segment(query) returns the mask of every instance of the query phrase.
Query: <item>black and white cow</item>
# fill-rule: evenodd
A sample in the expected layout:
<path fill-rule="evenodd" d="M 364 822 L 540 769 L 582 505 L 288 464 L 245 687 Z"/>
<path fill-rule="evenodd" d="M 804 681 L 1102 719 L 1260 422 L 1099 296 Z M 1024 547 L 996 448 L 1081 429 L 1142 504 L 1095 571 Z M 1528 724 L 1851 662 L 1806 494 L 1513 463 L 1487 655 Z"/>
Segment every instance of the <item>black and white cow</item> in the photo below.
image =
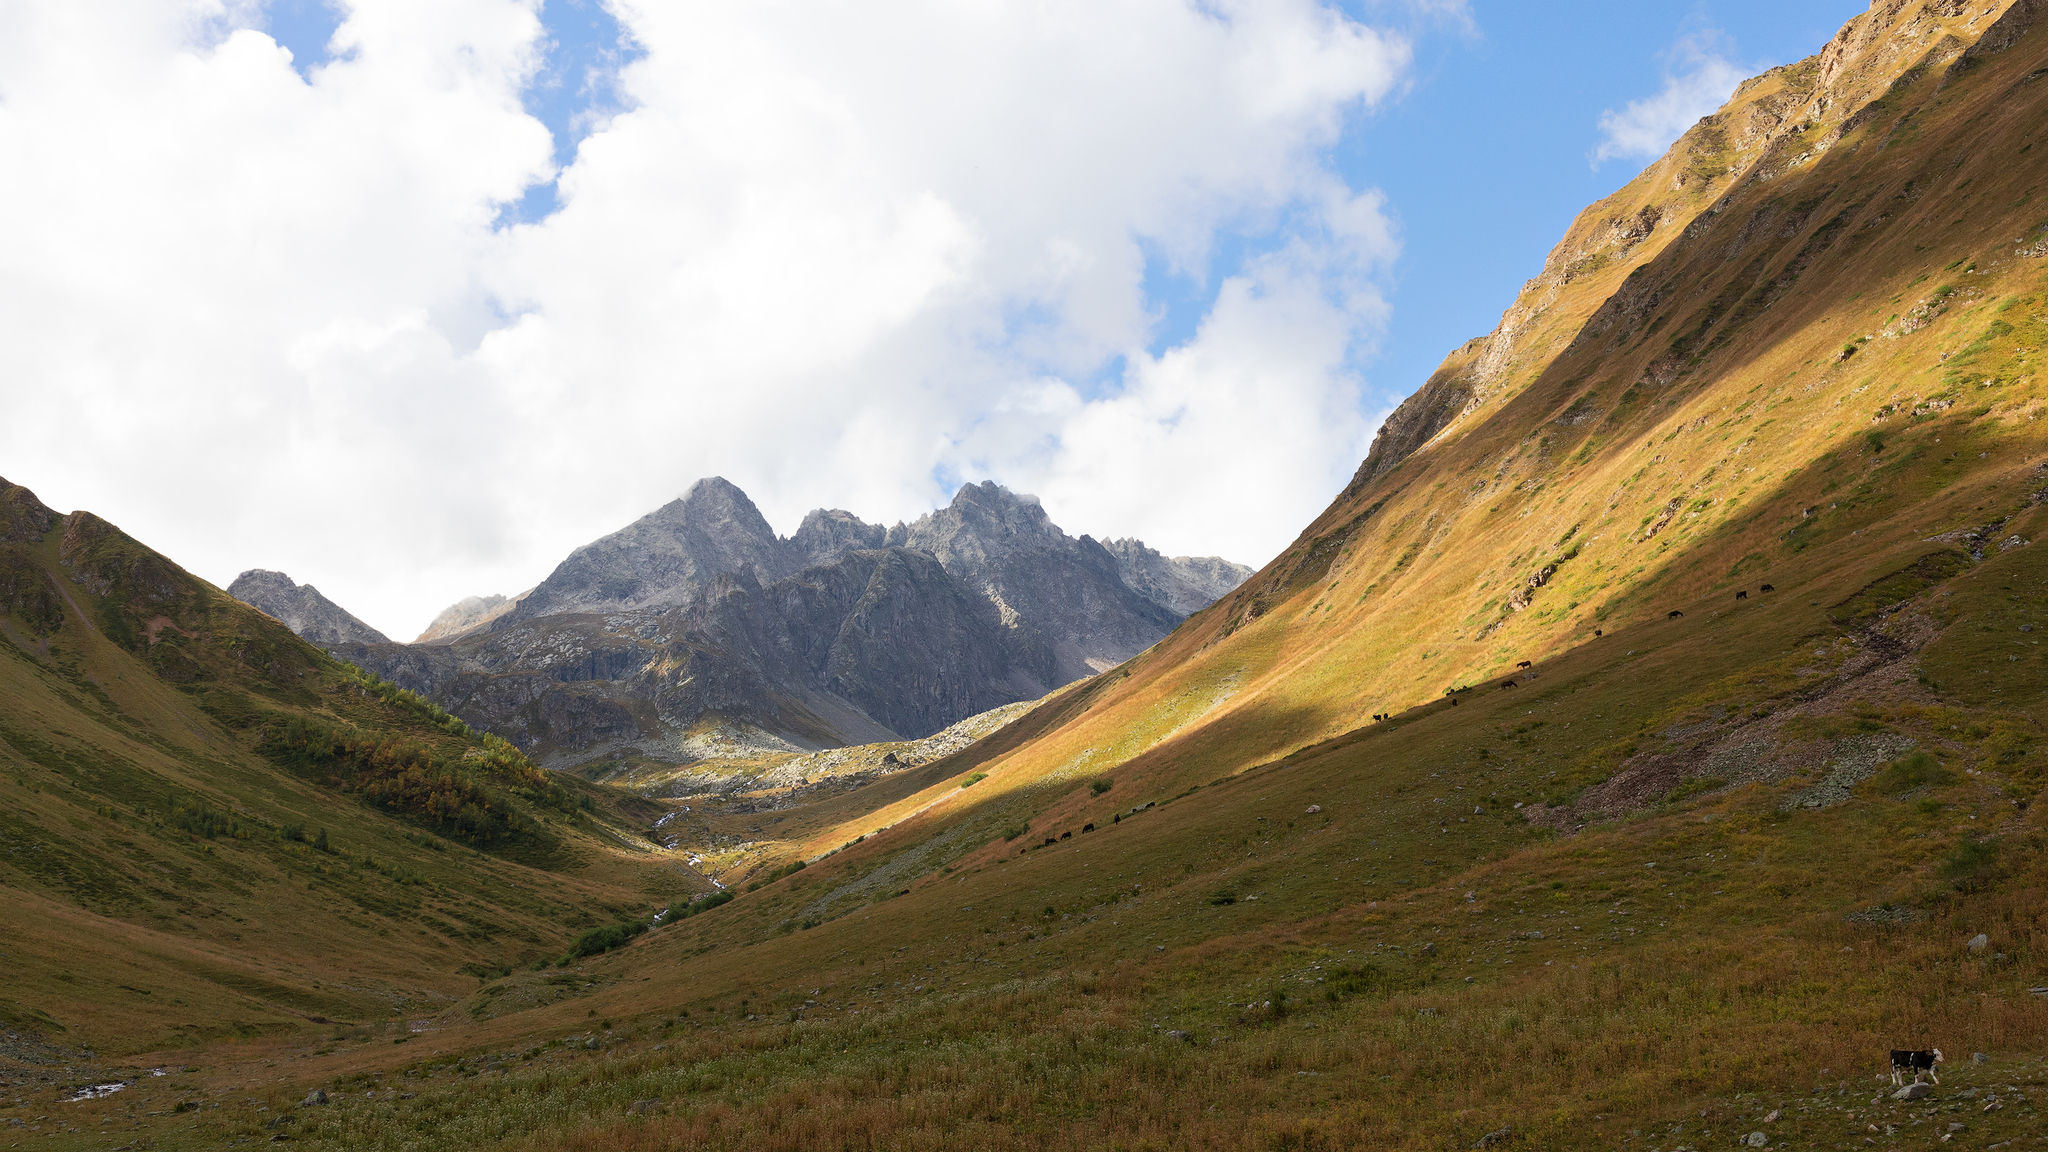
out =
<path fill-rule="evenodd" d="M 1918 1083 L 1923 1074 L 1935 1084 L 1940 1084 L 1934 1066 L 1944 1061 L 1942 1050 L 1935 1048 L 1927 1050 L 1890 1050 L 1891 1077 L 1895 1085 L 1903 1085 L 1903 1074 L 1910 1070 L 1913 1074 L 1914 1082 Z"/>

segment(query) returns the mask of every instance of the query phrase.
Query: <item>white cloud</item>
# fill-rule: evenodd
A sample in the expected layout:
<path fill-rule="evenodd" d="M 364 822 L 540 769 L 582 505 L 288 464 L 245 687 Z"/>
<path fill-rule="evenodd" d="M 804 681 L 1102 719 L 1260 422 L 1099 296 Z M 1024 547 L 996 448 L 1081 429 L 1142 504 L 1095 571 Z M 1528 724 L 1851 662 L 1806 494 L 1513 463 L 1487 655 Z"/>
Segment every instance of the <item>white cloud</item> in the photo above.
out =
<path fill-rule="evenodd" d="M 547 132 L 519 106 L 543 36 L 535 0 L 356 0 L 336 36 L 334 60 L 302 79 L 246 6 L 199 0 L 28 0 L 0 14 L 0 340 L 11 417 L 0 429 L 4 474 L 63 506 L 91 507 L 221 584 L 245 566 L 281 567 L 398 637 L 462 594 L 525 588 L 569 550 L 717 472 L 743 485 L 784 531 L 821 503 L 876 517 L 912 516 L 951 495 L 934 477 L 992 478 L 1040 494 L 1067 528 L 1263 562 L 1312 517 L 1352 470 L 1368 436 L 1354 365 L 1384 316 L 1376 279 L 1397 247 L 1377 196 L 1344 188 L 1321 157 L 1349 117 L 1388 94 L 1407 67 L 1407 45 L 1312 1 L 842 5 L 617 2 L 614 10 L 644 53 L 617 77 L 623 110 L 596 126 L 560 179 L 557 215 L 493 232 L 500 207 L 552 173 Z M 1216 304 L 1185 346 L 1148 352 L 1154 320 L 1142 291 L 1145 246 L 1202 279 L 1223 236 L 1249 236 L 1252 255 L 1218 282 Z"/>
<path fill-rule="evenodd" d="M 1595 166 L 1615 158 L 1654 159 L 1662 155 L 1677 138 L 1697 120 L 1716 111 L 1752 71 L 1733 63 L 1723 54 L 1727 49 L 1726 38 L 1711 31 L 1682 36 L 1667 54 L 1663 87 L 1656 95 L 1628 103 L 1622 111 L 1605 110 L 1597 120 L 1602 139 L 1590 157 Z"/>

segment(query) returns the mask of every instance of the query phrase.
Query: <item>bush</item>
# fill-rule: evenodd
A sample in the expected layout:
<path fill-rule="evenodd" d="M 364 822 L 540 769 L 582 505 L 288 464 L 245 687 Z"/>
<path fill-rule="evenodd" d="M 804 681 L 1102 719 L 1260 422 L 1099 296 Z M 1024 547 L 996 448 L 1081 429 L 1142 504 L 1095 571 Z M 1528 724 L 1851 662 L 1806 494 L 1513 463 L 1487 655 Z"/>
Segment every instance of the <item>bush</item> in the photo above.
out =
<path fill-rule="evenodd" d="M 1099 796 L 1107 792 L 1113 787 L 1113 780 L 1103 777 L 1092 782 L 1090 786 L 1092 795 Z"/>
<path fill-rule="evenodd" d="M 200 802 L 173 796 L 167 823 L 196 837 L 211 839 L 221 836 L 244 839 L 247 834 L 236 821 Z"/>
<path fill-rule="evenodd" d="M 1999 852 L 1997 843 L 1981 840 L 1969 840 L 1960 845 L 1944 860 L 1939 869 L 1940 875 L 1954 885 L 1958 891 L 1966 893 L 1981 891 L 1995 882 Z"/>
<path fill-rule="evenodd" d="M 1952 776 L 1934 757 L 1924 751 L 1915 751 L 1907 756 L 1889 764 L 1871 778 L 1870 788 L 1881 795 L 1897 795 L 1925 786 L 1936 786 L 1950 782 Z"/>
<path fill-rule="evenodd" d="M 703 913 L 729 902 L 735 898 L 735 894 L 729 890 L 721 890 L 704 896 L 680 908 L 671 908 L 671 919 L 681 919 Z"/>
<path fill-rule="evenodd" d="M 959 787 L 963 789 L 971 786 L 987 778 L 988 774 L 984 772 L 974 772 L 962 781 Z"/>
<path fill-rule="evenodd" d="M 565 958 L 571 960 L 603 953 L 623 946 L 631 940 L 647 930 L 647 925 L 636 920 L 603 926 L 585 931 L 573 941 Z"/>

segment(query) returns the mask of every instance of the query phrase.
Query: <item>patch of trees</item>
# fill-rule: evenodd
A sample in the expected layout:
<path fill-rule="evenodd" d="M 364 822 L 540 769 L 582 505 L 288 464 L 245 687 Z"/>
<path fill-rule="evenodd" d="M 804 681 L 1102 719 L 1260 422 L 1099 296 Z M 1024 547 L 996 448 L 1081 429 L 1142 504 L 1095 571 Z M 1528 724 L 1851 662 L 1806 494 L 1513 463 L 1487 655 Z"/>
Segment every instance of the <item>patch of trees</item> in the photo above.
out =
<path fill-rule="evenodd" d="M 368 733 L 356 728 L 296 717 L 267 725 L 258 749 L 278 764 L 357 793 L 364 802 L 383 810 L 431 824 L 439 834 L 477 846 L 543 838 L 538 825 L 515 801 L 572 813 L 585 806 L 502 739 L 485 735 L 459 757 L 450 756 L 416 738 Z"/>

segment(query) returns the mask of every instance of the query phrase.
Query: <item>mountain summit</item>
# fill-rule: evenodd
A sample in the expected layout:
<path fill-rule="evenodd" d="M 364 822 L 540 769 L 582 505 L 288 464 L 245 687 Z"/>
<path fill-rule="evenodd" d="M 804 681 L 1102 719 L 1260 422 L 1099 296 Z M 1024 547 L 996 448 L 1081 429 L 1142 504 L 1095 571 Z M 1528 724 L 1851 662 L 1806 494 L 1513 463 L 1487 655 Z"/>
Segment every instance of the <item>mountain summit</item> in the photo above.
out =
<path fill-rule="evenodd" d="M 560 764 L 629 752 L 687 761 L 707 755 L 707 724 L 749 747 L 793 749 L 932 733 L 982 711 L 1037 696 L 1120 663 L 1158 641 L 1186 616 L 1249 577 L 1251 569 L 1219 558 L 1166 557 L 1132 539 L 1110 547 L 1060 530 L 1037 499 L 990 482 L 964 485 L 947 507 L 886 529 L 843 510 L 814 509 L 791 537 L 779 538 L 745 492 L 721 477 L 695 482 L 681 498 L 571 553 L 531 592 L 514 600 L 472 598 L 447 609 L 415 646 L 355 640 L 335 651 Z"/>
<path fill-rule="evenodd" d="M 324 647 L 343 644 L 365 643 L 369 644 L 388 643 L 388 638 L 327 598 L 311 585 L 298 585 L 286 573 L 252 568 L 242 573 L 226 590 L 233 597 L 272 616 L 307 641 Z"/>

